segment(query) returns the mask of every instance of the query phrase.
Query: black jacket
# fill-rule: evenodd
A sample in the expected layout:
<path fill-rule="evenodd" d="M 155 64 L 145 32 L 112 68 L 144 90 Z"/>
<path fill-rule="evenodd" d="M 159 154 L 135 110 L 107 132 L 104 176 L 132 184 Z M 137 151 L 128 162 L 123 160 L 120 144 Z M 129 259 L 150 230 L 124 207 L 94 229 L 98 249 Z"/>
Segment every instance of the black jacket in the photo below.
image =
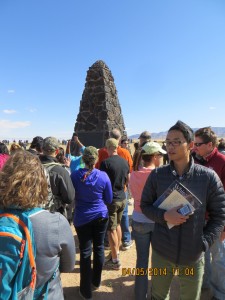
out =
<path fill-rule="evenodd" d="M 73 202 L 75 197 L 75 191 L 69 174 L 67 170 L 60 165 L 55 165 L 51 170 L 50 175 L 50 179 L 51 187 L 53 195 L 54 195 L 61 199 L 62 203 L 67 204 L 69 204 Z M 45 155 L 40 155 L 39 157 L 43 165 L 46 164 L 53 162 L 57 162 L 57 161 L 54 157 Z"/>
<path fill-rule="evenodd" d="M 189 170 L 181 179 L 177 174 L 172 164 L 160 167 L 152 171 L 146 182 L 142 195 L 141 204 L 141 209 L 146 216 L 156 222 L 152 242 L 152 247 L 156 250 L 158 254 L 164 257 L 175 264 L 188 265 L 197 261 L 202 257 L 204 251 L 208 249 L 219 236 L 223 228 L 225 221 L 225 195 L 223 186 L 217 174 L 213 171 L 200 165 L 195 164 L 192 158 Z M 169 229 L 164 219 L 165 210 L 153 206 L 154 201 L 165 191 L 174 180 L 178 180 L 200 199 L 202 206 L 194 211 L 194 214 L 190 216 L 186 223 Z M 209 220 L 205 227 L 205 215 L 206 209 L 209 213 Z"/>

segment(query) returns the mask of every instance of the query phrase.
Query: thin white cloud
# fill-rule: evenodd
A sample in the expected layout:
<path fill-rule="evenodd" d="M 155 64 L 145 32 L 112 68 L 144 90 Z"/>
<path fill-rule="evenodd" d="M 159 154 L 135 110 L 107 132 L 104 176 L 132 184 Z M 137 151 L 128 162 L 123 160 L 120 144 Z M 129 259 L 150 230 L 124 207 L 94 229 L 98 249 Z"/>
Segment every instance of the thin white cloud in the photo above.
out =
<path fill-rule="evenodd" d="M 32 113 L 33 113 L 37 111 L 37 109 L 33 108 L 28 109 L 28 111 Z"/>
<path fill-rule="evenodd" d="M 9 92 L 7 93 L 13 94 L 11 93 L 15 93 L 15 90 L 11 89 L 7 91 Z"/>
<path fill-rule="evenodd" d="M 210 110 L 215 110 L 217 108 L 215 107 L 209 107 Z"/>
<path fill-rule="evenodd" d="M 15 114 L 16 112 L 16 110 L 12 110 L 7 109 L 3 110 L 3 113 L 8 114 Z"/>
<path fill-rule="evenodd" d="M 22 128 L 27 127 L 31 125 L 31 122 L 29 121 L 16 121 L 4 120 L 0 120 L 0 127 L 5 129 Z"/>

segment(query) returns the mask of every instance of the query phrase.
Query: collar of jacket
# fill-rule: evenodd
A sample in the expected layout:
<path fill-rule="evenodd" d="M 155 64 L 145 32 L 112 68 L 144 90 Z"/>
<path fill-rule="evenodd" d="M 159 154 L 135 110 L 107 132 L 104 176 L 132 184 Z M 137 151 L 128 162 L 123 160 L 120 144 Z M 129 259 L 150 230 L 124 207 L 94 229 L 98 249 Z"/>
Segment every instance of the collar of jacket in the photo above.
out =
<path fill-rule="evenodd" d="M 42 155 L 39 157 L 42 163 L 43 163 L 58 162 L 56 158 L 48 155 Z"/>
<path fill-rule="evenodd" d="M 214 151 L 210 151 L 212 152 L 207 156 L 206 155 L 205 159 L 207 162 L 211 160 L 210 159 L 214 156 L 217 151 L 218 153 L 218 149 L 216 147 L 212 150 Z"/>
<path fill-rule="evenodd" d="M 190 154 L 190 159 L 188 168 L 181 177 L 180 175 L 179 175 L 176 170 L 174 166 L 174 162 L 172 161 L 170 162 L 170 166 L 171 172 L 175 178 L 180 180 L 178 181 L 182 181 L 190 177 L 193 172 L 194 166 L 194 160 L 192 156 Z"/>

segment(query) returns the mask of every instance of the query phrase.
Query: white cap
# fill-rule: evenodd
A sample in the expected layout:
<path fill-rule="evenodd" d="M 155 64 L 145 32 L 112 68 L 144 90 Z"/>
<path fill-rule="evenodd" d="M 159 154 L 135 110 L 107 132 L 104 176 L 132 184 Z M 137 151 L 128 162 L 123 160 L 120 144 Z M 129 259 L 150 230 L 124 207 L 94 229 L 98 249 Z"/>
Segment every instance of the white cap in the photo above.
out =
<path fill-rule="evenodd" d="M 142 154 L 146 154 L 151 155 L 157 153 L 166 154 L 167 152 L 163 149 L 162 148 L 159 143 L 153 142 L 148 142 L 141 148 L 146 152 Z"/>

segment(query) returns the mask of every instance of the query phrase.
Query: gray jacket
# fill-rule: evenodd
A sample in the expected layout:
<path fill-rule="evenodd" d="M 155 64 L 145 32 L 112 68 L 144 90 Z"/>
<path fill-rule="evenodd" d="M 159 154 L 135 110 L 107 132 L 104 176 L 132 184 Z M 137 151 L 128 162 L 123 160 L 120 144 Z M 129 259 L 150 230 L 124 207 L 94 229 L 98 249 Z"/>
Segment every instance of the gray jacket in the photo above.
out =
<path fill-rule="evenodd" d="M 223 228 L 225 221 L 225 195 L 223 186 L 217 174 L 213 171 L 200 165 L 194 164 L 193 158 L 190 163 L 189 171 L 180 178 L 173 166 L 173 163 L 158 168 L 152 171 L 146 182 L 142 195 L 141 204 L 141 209 L 146 216 L 156 222 L 152 242 L 152 246 L 157 253 L 175 264 L 188 265 L 197 261 L 202 257 L 204 251 L 208 249 L 219 236 Z M 169 230 L 164 219 L 165 210 L 157 208 L 153 206 L 154 201 L 165 191 L 174 180 L 178 180 L 200 199 L 202 206 L 195 210 L 194 214 L 190 216 L 187 222 L 179 226 L 175 226 Z M 209 214 L 209 220 L 204 228 L 206 209 Z"/>
<path fill-rule="evenodd" d="M 57 271 L 56 276 L 49 284 L 49 289 L 48 300 L 60 300 L 64 299 L 62 286 L 60 276 L 60 272 L 70 272 L 74 269 L 75 261 L 75 244 L 72 232 L 69 224 L 65 217 L 59 213 L 50 213 L 49 211 L 43 210 L 44 211 L 38 212 L 30 217 L 33 227 L 36 246 L 36 253 L 37 281 L 36 287 L 38 288 L 43 285 L 51 278 L 58 266 L 59 266 L 59 271 Z"/>

